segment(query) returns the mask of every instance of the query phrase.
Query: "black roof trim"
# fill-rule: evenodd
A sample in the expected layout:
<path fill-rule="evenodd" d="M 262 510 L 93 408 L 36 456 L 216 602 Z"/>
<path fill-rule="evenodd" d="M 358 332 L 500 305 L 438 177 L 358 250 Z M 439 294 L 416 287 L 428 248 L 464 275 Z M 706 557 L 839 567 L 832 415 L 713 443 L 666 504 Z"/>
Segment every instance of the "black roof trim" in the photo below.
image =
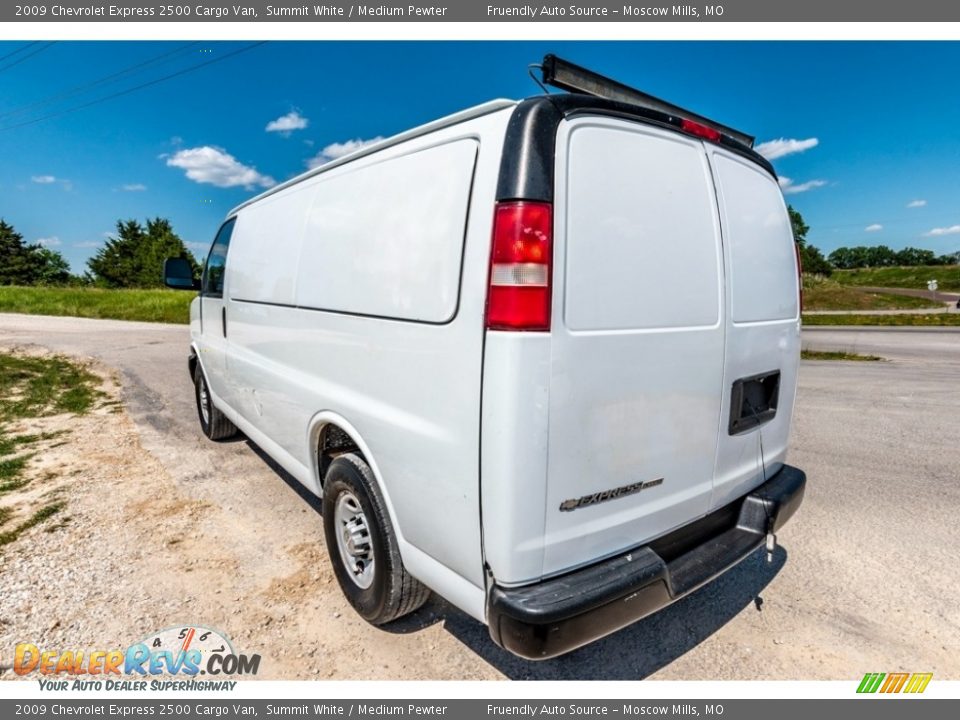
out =
<path fill-rule="evenodd" d="M 680 132 L 681 117 L 629 104 L 583 94 L 557 94 L 531 97 L 517 105 L 508 123 L 497 189 L 497 200 L 528 200 L 553 202 L 556 133 L 560 122 L 565 118 L 581 114 L 603 115 L 644 122 Z M 756 163 L 776 180 L 777 176 L 770 162 L 751 148 L 727 135 L 722 135 L 717 144 Z"/>

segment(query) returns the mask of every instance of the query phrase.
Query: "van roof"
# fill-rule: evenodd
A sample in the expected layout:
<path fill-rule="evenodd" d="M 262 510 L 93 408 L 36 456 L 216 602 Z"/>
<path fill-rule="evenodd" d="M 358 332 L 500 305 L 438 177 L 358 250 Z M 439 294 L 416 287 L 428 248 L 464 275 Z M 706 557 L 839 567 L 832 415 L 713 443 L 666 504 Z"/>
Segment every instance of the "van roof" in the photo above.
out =
<path fill-rule="evenodd" d="M 365 146 L 348 154 L 300 174 L 259 194 L 235 207 L 228 213 L 228 217 L 233 216 L 243 208 L 302 181 L 362 157 L 411 139 L 475 118 L 517 105 L 519 101 L 506 99 L 495 99 L 444 117 Z"/>
<path fill-rule="evenodd" d="M 516 108 L 508 130 L 507 143 L 516 145 L 506 156 L 498 182 L 497 199 L 540 199 L 548 202 L 552 199 L 554 141 L 557 123 L 562 119 L 583 112 L 599 112 L 655 124 L 678 131 L 681 118 L 654 108 L 579 93 L 559 93 L 531 97 L 524 100 L 497 99 L 466 109 L 368 145 L 348 154 L 300 174 L 257 195 L 232 209 L 226 217 L 231 217 L 245 207 L 310 178 L 381 150 L 429 133 L 508 108 Z M 731 136 L 723 135 L 717 143 L 753 161 L 776 179 L 777 175 L 769 161 L 748 145 Z M 516 163 L 530 164 L 522 173 Z"/>

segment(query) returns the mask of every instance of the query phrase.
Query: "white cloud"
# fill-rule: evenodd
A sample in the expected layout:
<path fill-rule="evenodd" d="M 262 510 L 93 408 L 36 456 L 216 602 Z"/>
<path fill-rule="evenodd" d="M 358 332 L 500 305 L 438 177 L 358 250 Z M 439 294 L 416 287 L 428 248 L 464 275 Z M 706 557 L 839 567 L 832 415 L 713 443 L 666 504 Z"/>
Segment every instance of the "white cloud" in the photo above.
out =
<path fill-rule="evenodd" d="M 765 158 L 772 160 L 792 154 L 803 152 L 817 146 L 819 142 L 818 138 L 811 138 L 799 140 L 793 139 L 781 138 L 757 144 L 754 149 Z"/>
<path fill-rule="evenodd" d="M 50 175 L 36 175 L 31 177 L 31 181 L 36 184 L 49 185 L 55 183 L 61 185 L 63 190 L 67 191 L 71 191 L 73 187 L 72 182 L 69 180 Z"/>
<path fill-rule="evenodd" d="M 382 135 L 377 137 L 365 140 L 360 138 L 338 143 L 333 143 L 325 147 L 313 157 L 307 160 L 307 164 L 308 168 L 312 169 L 342 157 L 383 140 Z"/>
<path fill-rule="evenodd" d="M 36 243 L 41 246 L 46 247 L 55 247 L 61 245 L 61 242 L 58 237 L 54 236 L 43 238 L 37 239 Z"/>
<path fill-rule="evenodd" d="M 790 178 L 784 176 L 780 176 L 778 182 L 784 194 L 795 194 L 804 192 L 824 186 L 828 183 L 824 180 L 811 180 L 803 183 L 797 184 Z"/>
<path fill-rule="evenodd" d="M 269 188 L 275 185 L 276 181 L 271 177 L 260 173 L 254 168 L 241 163 L 223 149 L 210 146 L 203 146 L 180 150 L 165 160 L 167 165 L 185 170 L 187 177 L 193 181 L 225 188 L 239 186 L 251 189 L 256 187 Z"/>
<path fill-rule="evenodd" d="M 74 243 L 72 247 L 79 248 L 97 248 L 101 246 L 101 242 L 97 241 L 81 241 L 83 242 Z M 110 236 L 106 232 L 105 235 Z"/>
<path fill-rule="evenodd" d="M 139 183 L 134 183 L 130 184 L 125 184 L 121 186 L 121 190 L 129 192 L 135 192 L 146 191 L 147 187 L 143 184 Z"/>
<path fill-rule="evenodd" d="M 954 225 L 954 226 L 934 228 L 925 234 L 925 236 L 932 237 L 948 235 L 960 234 L 960 225 Z"/>
<path fill-rule="evenodd" d="M 917 199 L 910 202 L 905 206 L 908 208 L 916 208 L 923 207 L 927 205 L 927 201 L 923 199 Z"/>
<path fill-rule="evenodd" d="M 293 131 L 304 129 L 308 127 L 309 121 L 296 110 L 293 110 L 287 114 L 269 122 L 265 127 L 266 132 L 277 132 L 287 138 Z"/>
<path fill-rule="evenodd" d="M 883 225 L 878 223 L 867 225 L 864 229 L 865 232 L 877 232 L 883 230 Z"/>
<path fill-rule="evenodd" d="M 211 243 L 209 242 L 202 242 L 184 241 L 185 246 L 192 250 L 205 252 L 209 250 Z"/>

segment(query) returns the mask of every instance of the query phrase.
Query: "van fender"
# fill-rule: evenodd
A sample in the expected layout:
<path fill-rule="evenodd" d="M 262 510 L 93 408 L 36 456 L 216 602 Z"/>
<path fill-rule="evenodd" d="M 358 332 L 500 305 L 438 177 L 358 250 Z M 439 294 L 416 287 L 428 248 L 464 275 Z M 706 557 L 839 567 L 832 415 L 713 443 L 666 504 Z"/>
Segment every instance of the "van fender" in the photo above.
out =
<path fill-rule="evenodd" d="M 399 524 L 389 492 L 385 486 L 381 472 L 369 447 L 355 427 L 342 416 L 332 411 L 325 410 L 314 414 L 308 425 L 308 442 L 313 450 L 311 454 L 311 479 L 316 478 L 318 494 L 322 497 L 319 474 L 320 469 L 318 447 L 320 433 L 327 424 L 334 424 L 347 434 L 363 455 L 370 468 L 383 498 L 396 538 L 399 551 L 405 567 L 410 574 L 441 595 L 472 617 L 482 623 L 486 622 L 486 597 L 484 589 L 478 587 L 407 541 Z"/>
<path fill-rule="evenodd" d="M 319 437 L 324 427 L 329 424 L 335 425 L 347 434 L 360 451 L 371 470 L 385 503 L 392 526 L 401 548 L 409 545 L 404 537 L 402 529 L 398 522 L 390 495 L 383 480 L 382 474 L 370 449 L 357 429 L 341 415 L 333 411 L 325 410 L 317 413 L 312 417 L 308 425 L 308 447 L 312 449 L 310 459 L 312 476 L 317 479 L 317 487 L 322 498 L 322 484 L 323 478 L 320 477 L 320 459 L 318 449 Z"/>
<path fill-rule="evenodd" d="M 194 369 L 199 364 L 206 380 L 206 374 L 200 362 L 200 351 L 196 341 L 191 341 L 190 346 L 190 352 L 188 356 L 188 366 L 191 381 L 193 381 Z"/>
<path fill-rule="evenodd" d="M 190 356 L 187 363 L 194 364 L 199 367 L 207 386 L 207 389 L 218 410 L 223 411 L 223 406 L 222 399 L 213 391 L 208 374 L 202 361 L 202 353 L 196 341 L 192 341 L 190 345 Z M 194 379 L 192 371 L 190 378 L 192 383 Z M 232 414 L 231 412 L 228 417 Z"/>

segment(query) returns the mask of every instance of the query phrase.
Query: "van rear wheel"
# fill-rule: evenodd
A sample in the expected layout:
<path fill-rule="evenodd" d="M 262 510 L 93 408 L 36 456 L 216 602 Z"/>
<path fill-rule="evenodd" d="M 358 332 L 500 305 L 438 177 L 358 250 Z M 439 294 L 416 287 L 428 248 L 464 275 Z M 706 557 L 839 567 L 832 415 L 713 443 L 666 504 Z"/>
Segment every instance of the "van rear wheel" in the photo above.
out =
<path fill-rule="evenodd" d="M 235 435 L 238 431 L 236 427 L 214 404 L 205 378 L 198 362 L 194 372 L 195 392 L 198 415 L 202 431 L 211 440 L 220 440 L 229 438 Z"/>
<path fill-rule="evenodd" d="M 358 614 L 374 625 L 383 625 L 416 610 L 424 604 L 431 591 L 408 573 L 403 566 L 395 536 L 385 505 L 369 466 L 357 454 L 349 453 L 337 458 L 331 463 L 324 479 L 323 516 L 325 538 L 330 559 L 341 590 Z"/>

